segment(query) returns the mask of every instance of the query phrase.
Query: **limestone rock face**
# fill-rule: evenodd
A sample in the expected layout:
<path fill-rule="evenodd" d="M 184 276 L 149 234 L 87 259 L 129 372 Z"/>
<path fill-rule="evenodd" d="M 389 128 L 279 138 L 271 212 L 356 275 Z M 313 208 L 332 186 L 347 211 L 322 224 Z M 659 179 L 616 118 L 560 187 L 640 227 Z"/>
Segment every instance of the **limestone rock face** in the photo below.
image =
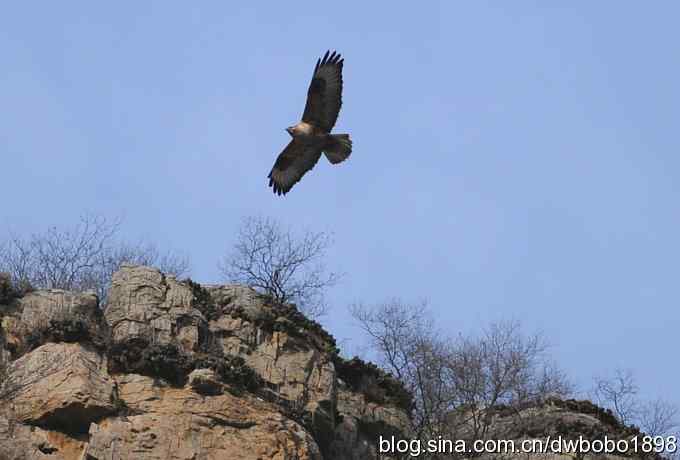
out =
<path fill-rule="evenodd" d="M 10 409 L 14 419 L 21 423 L 50 427 L 58 427 L 64 431 L 73 432 L 87 432 L 90 423 L 114 412 L 114 383 L 108 374 L 106 358 L 88 347 L 77 343 L 47 343 L 12 362 L 6 372 L 6 377 L 0 388 L 0 394 L 4 395 L 8 403 L 5 407 Z"/>
<path fill-rule="evenodd" d="M 22 307 L 21 321 L 27 329 L 32 330 L 40 328 L 50 321 L 68 319 L 75 317 L 82 320 L 96 332 L 105 327 L 101 320 L 102 316 L 98 306 L 97 296 L 93 293 L 73 293 L 63 290 L 52 289 L 32 292 L 20 299 Z"/>
<path fill-rule="evenodd" d="M 320 325 L 302 316 L 293 305 L 281 305 L 245 286 L 201 286 L 191 281 L 179 281 L 153 268 L 125 265 L 113 277 L 106 313 L 102 313 L 94 294 L 42 289 L 25 295 L 14 288 L 7 276 L 0 276 L 0 460 L 352 460 L 391 459 L 376 452 L 378 436 L 410 439 L 407 411 L 412 398 L 399 382 L 368 362 L 340 359 L 333 339 Z M 495 439 L 541 438 L 550 435 L 624 438 L 641 435 L 638 430 L 618 424 L 612 415 L 589 402 L 551 399 L 522 409 L 495 406 L 490 434 Z M 572 455 L 552 456 L 569 460 Z"/>
<path fill-rule="evenodd" d="M 152 378 L 141 376 L 130 376 L 119 380 L 120 396 L 126 401 L 129 414 L 124 417 L 109 418 L 97 424 L 90 425 L 89 444 L 85 450 L 86 458 L 107 460 L 146 459 L 271 459 L 298 459 L 321 460 L 319 449 L 311 435 L 300 425 L 280 414 L 275 406 L 248 395 L 235 396 L 228 393 L 207 397 L 197 394 L 190 388 L 158 387 Z"/>
<path fill-rule="evenodd" d="M 21 424 L 4 416 L 0 416 L 0 460 L 66 460 L 79 459 L 86 445 L 84 440 L 52 430 L 45 430 L 37 427 Z"/>
<path fill-rule="evenodd" d="M 355 393 L 342 386 L 338 392 L 338 411 L 342 417 L 342 422 L 335 428 L 334 437 L 329 452 L 328 459 L 347 459 L 378 458 L 377 441 L 371 434 L 380 433 L 386 437 L 393 435 L 401 439 L 408 439 L 409 421 L 404 411 L 390 406 L 383 406 L 366 400 L 364 395 Z"/>
<path fill-rule="evenodd" d="M 0 324 L 2 328 L 0 336 L 4 336 L 5 347 L 15 358 L 45 343 L 53 341 L 80 342 L 88 342 L 101 349 L 105 348 L 109 336 L 108 327 L 98 303 L 96 295 L 92 293 L 73 293 L 63 290 L 52 289 L 31 292 L 7 305 L 0 305 Z"/>
<path fill-rule="evenodd" d="M 156 344 L 168 344 L 176 337 L 186 351 L 196 350 L 199 339 L 199 326 L 204 320 L 200 313 L 192 307 L 193 294 L 188 286 L 178 282 L 174 277 L 166 276 L 156 269 L 127 265 L 123 265 L 121 269 L 113 275 L 105 317 L 111 328 L 113 342 L 117 343 L 138 340 Z"/>
<path fill-rule="evenodd" d="M 221 286 L 208 289 L 212 297 L 223 313 L 209 322 L 209 328 L 225 353 L 239 355 L 275 390 L 277 398 L 281 398 L 297 408 L 313 413 L 325 405 L 332 409 L 334 405 L 336 376 L 331 357 L 323 347 L 323 339 L 299 327 L 286 318 L 272 315 L 272 307 L 266 304 L 263 298 L 250 288 L 239 286 Z"/>
<path fill-rule="evenodd" d="M 31 292 L 20 300 L 20 306 L 21 310 L 20 323 L 24 348 L 31 349 L 49 341 L 61 340 L 69 342 L 89 342 L 101 349 L 105 348 L 108 337 L 108 326 L 98 305 L 97 296 L 93 293 L 73 293 L 66 291 L 53 289 Z"/>
<path fill-rule="evenodd" d="M 189 281 L 179 281 L 152 268 L 124 265 L 113 277 L 105 314 L 100 311 L 95 295 L 53 290 L 35 291 L 0 307 L 0 360 L 8 364 L 5 378 L 0 368 L 0 459 L 98 460 L 133 459 L 363 460 L 374 457 L 373 438 L 376 433 L 405 433 L 409 422 L 404 411 L 390 404 L 372 403 L 339 383 L 334 339 L 317 324 L 301 315 L 294 306 L 277 304 L 245 286 L 201 286 Z"/>
<path fill-rule="evenodd" d="M 113 276 L 107 310 L 102 314 L 95 295 L 46 289 L 21 296 L 6 277 L 0 277 L 0 460 L 350 460 L 391 459 L 377 454 L 378 436 L 409 439 L 409 420 L 406 411 L 412 400 L 401 384 L 375 366 L 357 359 L 345 360 L 338 356 L 334 339 L 318 324 L 302 316 L 293 305 L 280 305 L 244 286 L 201 286 L 191 281 L 179 281 L 152 268 L 126 265 Z M 629 437 L 640 433 L 617 424 L 612 415 L 588 402 L 551 400 L 540 406 L 523 408 L 521 413 L 498 406 L 490 432 L 497 438 L 543 437 L 547 435 L 569 435 Z"/>

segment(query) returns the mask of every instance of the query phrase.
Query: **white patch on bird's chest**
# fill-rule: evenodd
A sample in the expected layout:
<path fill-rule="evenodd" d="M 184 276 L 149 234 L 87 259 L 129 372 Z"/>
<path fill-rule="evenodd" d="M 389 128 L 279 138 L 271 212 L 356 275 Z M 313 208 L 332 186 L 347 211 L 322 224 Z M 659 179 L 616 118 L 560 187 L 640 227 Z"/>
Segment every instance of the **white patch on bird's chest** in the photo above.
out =
<path fill-rule="evenodd" d="M 295 134 L 298 136 L 313 136 L 318 134 L 316 127 L 308 123 L 304 122 L 298 122 L 294 127 Z"/>

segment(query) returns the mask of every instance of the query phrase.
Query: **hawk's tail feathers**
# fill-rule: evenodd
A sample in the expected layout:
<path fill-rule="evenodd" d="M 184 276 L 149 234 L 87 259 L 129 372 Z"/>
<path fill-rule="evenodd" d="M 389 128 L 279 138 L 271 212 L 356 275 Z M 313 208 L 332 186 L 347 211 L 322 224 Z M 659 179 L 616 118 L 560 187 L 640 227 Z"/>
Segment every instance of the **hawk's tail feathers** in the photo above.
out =
<path fill-rule="evenodd" d="M 326 157 L 331 164 L 337 164 L 347 159 L 350 155 L 352 151 L 352 143 L 349 134 L 335 134 L 329 136 L 326 144 L 323 150 Z"/>

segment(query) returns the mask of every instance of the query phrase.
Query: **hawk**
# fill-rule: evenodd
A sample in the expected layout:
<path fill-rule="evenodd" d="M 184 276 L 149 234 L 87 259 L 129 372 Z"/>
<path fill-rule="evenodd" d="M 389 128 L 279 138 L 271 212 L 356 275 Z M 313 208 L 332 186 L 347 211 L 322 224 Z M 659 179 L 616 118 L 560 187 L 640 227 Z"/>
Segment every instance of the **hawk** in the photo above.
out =
<path fill-rule="evenodd" d="M 293 138 L 278 157 L 269 175 L 269 185 L 277 195 L 285 195 L 303 176 L 307 172 L 313 168 L 323 152 L 331 164 L 337 164 L 347 159 L 352 152 L 352 143 L 349 134 L 330 134 L 338 116 L 342 103 L 342 91 L 343 87 L 342 72 L 344 60 L 339 53 L 327 51 L 324 56 L 317 61 L 308 91 L 306 105 L 300 122 L 285 129 Z"/>

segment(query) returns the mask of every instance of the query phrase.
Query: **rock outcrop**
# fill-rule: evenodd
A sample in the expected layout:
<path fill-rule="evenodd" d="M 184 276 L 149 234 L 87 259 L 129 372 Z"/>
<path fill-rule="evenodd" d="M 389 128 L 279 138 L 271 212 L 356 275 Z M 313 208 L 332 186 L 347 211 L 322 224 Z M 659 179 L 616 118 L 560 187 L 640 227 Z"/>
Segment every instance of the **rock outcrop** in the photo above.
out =
<path fill-rule="evenodd" d="M 246 393 L 238 396 L 229 393 L 207 396 L 197 392 L 190 386 L 179 388 L 158 385 L 153 378 L 139 375 L 125 375 L 119 381 L 119 396 L 126 404 L 126 415 L 107 419 L 90 426 L 88 444 L 85 449 L 86 454 L 95 459 L 116 459 L 147 458 L 188 459 L 198 458 L 221 459 L 321 459 L 319 449 L 312 436 L 304 427 L 282 415 L 275 406 Z"/>
<path fill-rule="evenodd" d="M 3 390 L 12 396 L 6 401 L 16 421 L 26 424 L 53 428 L 72 433 L 86 433 L 91 423 L 115 412 L 114 382 L 108 374 L 106 357 L 89 348 L 78 343 L 47 343 L 12 362 L 7 369 L 7 376 L 3 385 Z"/>
<path fill-rule="evenodd" d="M 350 385 L 357 371 L 338 356 L 333 337 L 290 305 L 280 305 L 244 286 L 201 286 L 189 280 L 181 281 L 148 267 L 124 266 L 113 277 L 106 310 L 103 314 L 94 295 L 54 290 L 37 291 L 21 296 L 1 291 L 0 310 L 0 459 L 90 459 L 306 459 L 345 460 L 377 458 L 375 438 L 382 433 L 408 437 L 407 403 L 387 375 L 375 384 L 380 397 Z"/>
<path fill-rule="evenodd" d="M 368 362 L 340 359 L 334 339 L 317 323 L 306 318 L 293 305 L 282 305 L 244 286 L 202 286 L 190 280 L 180 281 L 153 268 L 124 265 L 113 277 L 105 313 L 94 294 L 47 289 L 28 293 L 13 288 L 8 278 L 0 273 L 0 460 L 220 460 L 339 460 L 396 459 L 377 454 L 378 436 L 409 440 L 411 396 L 398 381 Z M 622 439 L 641 435 L 638 430 L 620 425 L 611 414 L 587 401 L 564 401 L 553 398 L 523 408 L 496 406 L 486 412 L 491 419 L 486 439 L 534 439 L 555 436 Z M 465 424 L 456 424 L 463 439 L 468 435 Z M 466 418 L 464 411 L 456 410 L 454 416 Z M 483 455 L 479 458 L 500 458 L 496 455 Z M 522 454 L 523 458 L 547 456 Z"/>

